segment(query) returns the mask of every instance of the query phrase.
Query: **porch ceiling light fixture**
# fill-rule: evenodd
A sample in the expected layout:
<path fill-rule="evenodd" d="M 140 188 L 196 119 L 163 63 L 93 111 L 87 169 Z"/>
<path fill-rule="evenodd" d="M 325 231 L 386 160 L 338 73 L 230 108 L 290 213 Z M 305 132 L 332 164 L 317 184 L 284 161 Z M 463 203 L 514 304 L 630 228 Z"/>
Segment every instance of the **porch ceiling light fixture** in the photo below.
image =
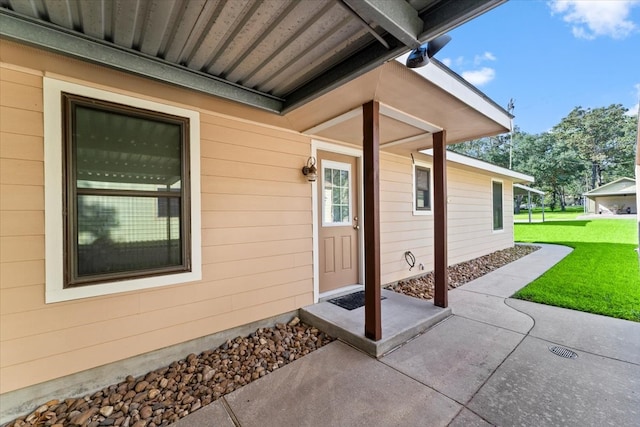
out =
<path fill-rule="evenodd" d="M 431 58 L 447 44 L 451 39 L 450 35 L 444 34 L 413 50 L 408 57 L 406 61 L 406 66 L 409 68 L 417 68 L 425 66 L 429 63 L 429 58 Z"/>
<path fill-rule="evenodd" d="M 308 182 L 315 182 L 317 178 L 317 169 L 315 165 L 316 163 L 316 158 L 314 157 L 309 157 L 307 161 L 307 164 L 302 168 L 302 172 L 304 176 L 306 176 Z"/>

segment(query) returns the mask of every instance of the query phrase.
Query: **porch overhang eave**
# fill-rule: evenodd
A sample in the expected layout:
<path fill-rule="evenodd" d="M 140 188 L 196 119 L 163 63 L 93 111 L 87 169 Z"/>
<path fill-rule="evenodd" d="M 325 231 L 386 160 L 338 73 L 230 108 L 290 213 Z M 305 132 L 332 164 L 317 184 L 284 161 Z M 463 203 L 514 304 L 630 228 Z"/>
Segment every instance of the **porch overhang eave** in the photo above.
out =
<path fill-rule="evenodd" d="M 447 130 L 447 145 L 483 137 L 509 132 L 512 117 L 495 103 L 441 65 L 431 64 L 426 67 L 431 69 L 427 77 L 411 70 L 396 61 L 392 61 L 286 115 L 288 120 L 296 130 L 315 138 L 349 143 L 355 145 L 362 145 L 362 105 L 372 99 L 380 102 L 380 148 L 385 151 L 400 152 L 415 152 L 433 147 L 432 134 Z"/>

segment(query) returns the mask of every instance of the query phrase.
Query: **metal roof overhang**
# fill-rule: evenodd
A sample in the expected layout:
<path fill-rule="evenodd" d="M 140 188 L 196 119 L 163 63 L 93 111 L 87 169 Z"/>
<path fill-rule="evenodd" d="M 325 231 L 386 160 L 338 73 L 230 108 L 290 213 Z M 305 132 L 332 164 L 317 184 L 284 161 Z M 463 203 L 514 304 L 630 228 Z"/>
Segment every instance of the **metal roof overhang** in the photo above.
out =
<path fill-rule="evenodd" d="M 514 195 L 525 195 L 530 193 L 534 193 L 544 197 L 545 193 L 546 192 L 536 189 L 520 184 L 515 183 L 514 185 L 513 183 L 513 189 Z"/>
<path fill-rule="evenodd" d="M 0 37 L 67 55 L 278 113 L 290 112 L 358 77 L 409 50 L 501 4 L 507 0 L 317 0 L 142 0 L 136 1 L 0 0 Z"/>

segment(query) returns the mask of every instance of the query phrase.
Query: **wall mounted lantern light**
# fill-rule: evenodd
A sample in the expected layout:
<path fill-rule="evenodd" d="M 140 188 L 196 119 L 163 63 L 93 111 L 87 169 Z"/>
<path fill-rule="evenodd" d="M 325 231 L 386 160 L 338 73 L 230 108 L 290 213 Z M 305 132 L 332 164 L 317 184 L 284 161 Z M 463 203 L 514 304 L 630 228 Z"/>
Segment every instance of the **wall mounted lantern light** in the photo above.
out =
<path fill-rule="evenodd" d="M 314 157 L 309 157 L 307 161 L 307 164 L 302 168 L 302 172 L 306 177 L 309 182 L 315 182 L 317 178 L 317 169 L 315 165 L 316 163 L 316 158 Z"/>

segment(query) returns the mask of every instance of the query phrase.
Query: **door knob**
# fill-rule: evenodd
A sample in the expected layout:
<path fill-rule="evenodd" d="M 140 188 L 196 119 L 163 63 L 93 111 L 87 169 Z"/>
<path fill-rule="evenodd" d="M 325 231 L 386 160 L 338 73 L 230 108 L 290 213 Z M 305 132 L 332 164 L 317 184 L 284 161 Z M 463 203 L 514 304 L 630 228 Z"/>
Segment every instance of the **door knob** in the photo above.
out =
<path fill-rule="evenodd" d="M 353 218 L 354 220 L 353 227 L 355 230 L 359 230 L 360 228 L 358 224 L 358 218 L 357 216 Z"/>

